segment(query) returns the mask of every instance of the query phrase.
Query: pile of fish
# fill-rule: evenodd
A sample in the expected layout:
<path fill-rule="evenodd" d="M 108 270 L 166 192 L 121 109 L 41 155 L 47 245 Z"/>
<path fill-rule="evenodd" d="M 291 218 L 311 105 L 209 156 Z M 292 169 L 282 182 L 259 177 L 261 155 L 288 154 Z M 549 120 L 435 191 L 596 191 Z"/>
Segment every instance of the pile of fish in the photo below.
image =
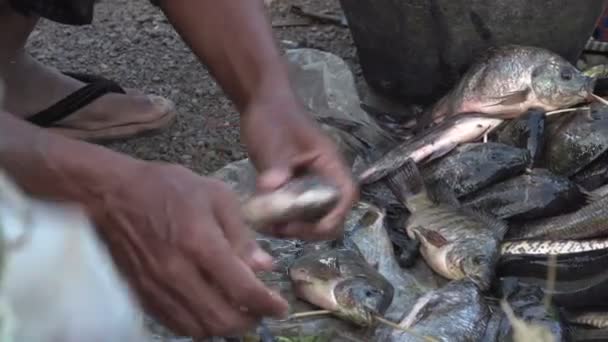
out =
<path fill-rule="evenodd" d="M 290 300 L 292 315 L 287 321 L 265 320 L 259 331 L 243 338 L 247 341 L 269 341 L 258 332 L 269 331 L 280 341 L 579 341 L 608 339 L 608 305 L 601 305 L 608 296 L 608 274 L 602 262 L 608 259 L 608 103 L 594 95 L 597 77 L 591 72 L 582 72 L 559 56 L 541 48 L 511 45 L 491 49 L 474 63 L 452 91 L 417 117 L 412 133 L 404 137 L 404 128 L 388 122 L 369 111 L 378 121 L 372 124 L 356 119 L 327 115 L 316 118 L 338 143 L 361 185 L 361 197 L 346 219 L 344 236 L 334 241 L 312 242 L 279 239 L 267 236 L 258 227 L 258 241 L 277 260 L 275 271 L 259 274 L 265 282 L 281 289 L 284 296 Z M 254 192 L 255 170 L 246 158 L 219 170 L 213 175 L 228 182 L 246 199 Z M 297 190 L 320 209 L 316 196 L 329 207 L 335 202 L 329 185 L 318 182 Z"/>
<path fill-rule="evenodd" d="M 608 340 L 608 272 L 603 265 L 608 259 L 608 102 L 594 94 L 606 67 L 596 67 L 582 72 L 556 54 L 536 47 L 510 45 L 490 49 L 474 63 L 453 90 L 410 122 L 363 104 L 357 109 L 347 102 L 358 96 L 339 92 L 355 88 L 351 73 L 337 70 L 344 64 L 338 57 L 308 49 L 288 52 L 286 57 L 300 66 L 299 96 L 310 106 L 322 128 L 336 141 L 361 186 L 361 197 L 347 216 L 343 236 L 336 240 L 313 242 L 275 238 L 266 234 L 265 228 L 289 220 L 314 220 L 323 215 L 340 199 L 336 188 L 321 178 L 304 175 L 272 193 L 255 194 L 255 169 L 247 159 L 232 163 L 212 174 L 230 184 L 243 200 L 241 213 L 275 263 L 273 271 L 259 273 L 260 278 L 290 301 L 291 315 L 286 320 L 265 319 L 255 331 L 236 339 L 243 341 L 338 341 L 577 341 Z M 76 207 L 32 199 L 0 171 L 0 341 L 41 341 L 51 336 L 67 342 L 88 340 L 151 341 L 151 335 L 142 324 L 143 312 L 96 235 L 90 219 Z M 335 74 L 314 76 L 316 69 Z"/>

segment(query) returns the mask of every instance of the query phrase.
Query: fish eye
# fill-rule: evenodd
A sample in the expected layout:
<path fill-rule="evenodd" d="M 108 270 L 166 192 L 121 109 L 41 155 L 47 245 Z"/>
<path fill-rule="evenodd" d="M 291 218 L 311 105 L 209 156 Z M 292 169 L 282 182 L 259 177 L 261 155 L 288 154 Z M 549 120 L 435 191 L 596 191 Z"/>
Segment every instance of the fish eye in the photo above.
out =
<path fill-rule="evenodd" d="M 366 290 L 365 292 L 365 296 L 367 297 L 371 297 L 377 294 L 379 292 L 375 290 Z"/>
<path fill-rule="evenodd" d="M 571 80 L 573 75 L 572 76 L 572 71 L 568 69 L 563 69 L 560 75 L 562 79 L 567 81 Z"/>
<path fill-rule="evenodd" d="M 473 265 L 477 266 L 481 264 L 483 260 L 483 257 L 479 256 L 476 256 L 472 258 L 472 261 Z"/>

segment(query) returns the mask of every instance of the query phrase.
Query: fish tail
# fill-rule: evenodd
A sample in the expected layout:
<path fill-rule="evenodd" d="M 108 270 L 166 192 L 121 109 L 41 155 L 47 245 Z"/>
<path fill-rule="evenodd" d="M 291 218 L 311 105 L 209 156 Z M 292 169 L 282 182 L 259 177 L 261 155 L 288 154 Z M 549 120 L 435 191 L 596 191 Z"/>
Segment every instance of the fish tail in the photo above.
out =
<path fill-rule="evenodd" d="M 426 190 L 424 181 L 414 160 L 410 158 L 408 158 L 404 165 L 398 168 L 385 177 L 385 184 L 393 194 L 401 203 L 406 204 L 410 197 L 421 194 L 426 194 Z"/>

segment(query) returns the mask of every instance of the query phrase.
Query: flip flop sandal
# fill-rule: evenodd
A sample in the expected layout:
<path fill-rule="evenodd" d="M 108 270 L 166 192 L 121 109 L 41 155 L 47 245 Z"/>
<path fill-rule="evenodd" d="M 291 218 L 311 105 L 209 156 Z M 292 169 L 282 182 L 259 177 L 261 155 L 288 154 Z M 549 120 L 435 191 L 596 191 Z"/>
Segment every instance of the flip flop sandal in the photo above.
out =
<path fill-rule="evenodd" d="M 64 72 L 64 74 L 88 84 L 81 88 L 44 110 L 26 118 L 27 121 L 40 127 L 52 129 L 70 137 L 92 142 L 106 142 L 156 134 L 161 132 L 173 122 L 176 116 L 175 108 L 172 102 L 159 96 L 148 95 L 150 100 L 168 108 L 161 117 L 149 122 L 139 122 L 107 127 L 96 130 L 92 130 L 63 127 L 56 123 L 106 94 L 111 93 L 126 94 L 126 91 L 115 82 L 96 75 Z"/>

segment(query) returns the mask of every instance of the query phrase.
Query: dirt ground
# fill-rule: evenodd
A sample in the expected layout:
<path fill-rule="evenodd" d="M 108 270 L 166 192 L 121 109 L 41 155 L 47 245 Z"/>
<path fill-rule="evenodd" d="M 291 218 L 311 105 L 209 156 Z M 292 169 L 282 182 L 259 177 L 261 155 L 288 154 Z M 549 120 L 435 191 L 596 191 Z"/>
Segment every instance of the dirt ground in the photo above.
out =
<path fill-rule="evenodd" d="M 164 161 L 182 164 L 199 173 L 209 173 L 232 161 L 245 158 L 245 151 L 239 140 L 239 118 L 231 103 L 203 66 L 197 60 L 175 32 L 159 9 L 149 4 L 147 0 L 103 0 L 97 6 L 93 25 L 78 27 L 61 25 L 48 21 L 41 22 L 29 41 L 29 49 L 36 58 L 63 71 L 89 72 L 113 79 L 124 87 L 136 88 L 148 93 L 158 94 L 169 98 L 177 104 L 179 115 L 177 122 L 165 133 L 152 137 L 141 138 L 106 145 L 111 148 L 142 159 Z M 345 59 L 356 68 L 355 52 L 348 29 L 332 25 L 320 25 L 302 27 L 275 28 L 277 40 L 289 40 L 334 53 Z M 289 12 L 289 5 L 299 5 L 313 11 L 339 10 L 338 0 L 275 0 L 271 6 L 272 20 L 299 17 Z"/>

